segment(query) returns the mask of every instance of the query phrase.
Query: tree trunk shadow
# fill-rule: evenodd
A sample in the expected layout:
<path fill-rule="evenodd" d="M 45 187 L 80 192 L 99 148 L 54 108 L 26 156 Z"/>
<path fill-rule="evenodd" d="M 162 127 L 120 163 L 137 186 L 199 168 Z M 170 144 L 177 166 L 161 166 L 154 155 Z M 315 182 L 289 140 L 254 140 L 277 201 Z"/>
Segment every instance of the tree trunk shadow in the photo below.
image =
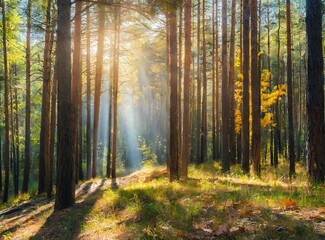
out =
<path fill-rule="evenodd" d="M 84 201 L 77 203 L 72 207 L 58 212 L 54 212 L 49 216 L 44 224 L 34 236 L 29 239 L 77 239 L 81 231 L 82 225 L 85 220 L 86 216 L 91 212 L 93 207 L 99 199 L 103 196 L 104 190 L 103 188 L 105 181 L 103 178 L 100 183 L 96 187 L 96 189 L 93 189 L 92 184 L 87 184 L 77 195 L 85 194 L 87 196 Z"/>

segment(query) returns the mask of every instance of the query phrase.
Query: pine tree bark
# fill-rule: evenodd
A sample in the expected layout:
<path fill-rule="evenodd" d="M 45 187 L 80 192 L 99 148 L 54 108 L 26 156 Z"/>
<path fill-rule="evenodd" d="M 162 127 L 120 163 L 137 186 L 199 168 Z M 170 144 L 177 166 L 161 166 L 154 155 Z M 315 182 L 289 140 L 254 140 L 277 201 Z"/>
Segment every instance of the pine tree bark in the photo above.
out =
<path fill-rule="evenodd" d="M 49 181 L 50 173 L 49 174 L 50 158 L 50 107 L 51 85 L 51 28 L 50 24 L 51 18 L 51 0 L 47 1 L 46 17 L 45 40 L 44 52 L 43 73 L 43 82 L 42 105 L 41 123 L 40 144 L 39 169 L 39 177 L 38 194 L 42 193 L 46 190 L 46 186 Z"/>
<path fill-rule="evenodd" d="M 215 115 L 216 121 L 216 155 L 216 159 L 220 157 L 220 129 L 219 114 L 219 110 L 220 106 L 219 102 L 219 80 L 220 82 L 219 75 L 219 20 L 218 22 L 219 16 L 219 7 L 218 0 L 216 0 L 216 18 L 215 16 L 216 21 L 215 26 L 216 24 L 216 30 L 215 47 L 216 45 L 215 52 L 215 70 L 216 74 L 215 93 L 215 105 L 216 117 Z"/>
<path fill-rule="evenodd" d="M 110 178 L 111 174 L 111 146 L 112 130 L 111 132 L 112 124 L 112 103 L 113 97 L 112 84 L 111 80 L 109 80 L 109 100 L 108 119 L 108 142 L 107 149 L 108 147 L 107 154 L 107 160 L 106 173 L 106 177 L 109 178 Z M 114 74 L 110 74 L 113 76 L 110 79 L 113 79 Z"/>
<path fill-rule="evenodd" d="M 311 181 L 324 182 L 325 172 L 325 159 L 324 161 L 325 154 L 324 131 L 324 88 L 323 90 L 324 82 L 323 64 L 322 43 L 322 0 L 306 0 L 306 22 L 308 46 L 308 70 L 307 93 L 307 122 L 308 136 L 307 145 L 308 153 L 307 157 L 308 169 L 308 174 Z"/>
<path fill-rule="evenodd" d="M 27 194 L 28 190 L 29 179 L 30 165 L 30 136 L 31 132 L 30 127 L 30 119 L 31 109 L 30 111 L 31 103 L 31 89 L 30 85 L 31 85 L 30 81 L 31 71 L 31 9 L 32 3 L 31 5 L 31 0 L 28 0 L 27 9 L 27 20 L 26 43 L 26 103 L 25 107 L 26 111 L 25 124 L 25 147 L 24 168 L 23 181 L 22 192 Z"/>
<path fill-rule="evenodd" d="M 170 88 L 170 45 L 170 20 L 169 15 L 168 13 L 164 14 L 166 15 L 166 72 L 167 80 L 166 78 L 167 86 L 167 93 L 168 97 L 167 98 L 166 111 L 169 115 L 169 108 L 170 104 L 169 100 L 170 100 L 169 96 Z M 170 161 L 169 156 L 170 158 L 170 134 L 168 134 L 170 131 L 170 127 L 169 122 L 168 120 L 170 116 L 168 115 L 166 130 L 167 129 L 166 145 L 167 153 L 167 160 L 166 158 L 167 166 L 167 170 L 169 173 L 170 169 Z"/>
<path fill-rule="evenodd" d="M 198 13 L 197 14 L 197 108 L 196 137 L 196 142 L 197 140 L 196 147 L 196 163 L 200 163 L 202 162 L 200 158 L 201 158 L 201 100 L 202 96 L 201 91 L 201 79 L 200 58 L 200 52 L 201 45 L 200 41 L 201 27 L 201 20 L 200 22 L 201 16 L 200 17 L 201 11 L 201 7 L 200 0 L 198 0 L 198 4 L 197 9 Z"/>
<path fill-rule="evenodd" d="M 286 0 L 287 33 L 287 86 L 288 108 L 288 122 L 289 144 L 289 153 L 290 167 L 290 171 L 289 172 L 291 177 L 295 172 L 295 153 L 294 132 L 293 111 L 293 99 L 292 66 L 292 53 L 291 46 L 292 48 L 291 37 L 291 7 L 290 0 Z"/>
<path fill-rule="evenodd" d="M 9 134 L 9 89 L 8 68 L 7 46 L 6 29 L 6 15 L 5 4 L 4 0 L 1 1 L 2 15 L 2 36 L 3 52 L 3 56 L 4 78 L 4 98 L 5 126 L 5 145 L 4 152 L 5 150 L 4 159 L 5 180 L 4 184 L 3 203 L 5 203 L 8 201 L 9 183 L 9 147 L 10 143 Z"/>
<path fill-rule="evenodd" d="M 235 120 L 235 101 L 234 90 L 235 84 L 234 86 L 235 74 L 235 43 L 236 21 L 236 0 L 232 0 L 231 13 L 232 17 L 231 18 L 231 26 L 230 45 L 229 66 L 229 83 L 228 87 L 229 93 L 229 141 L 230 145 L 229 146 L 230 154 L 229 159 L 231 164 L 236 164 L 236 147 Z"/>
<path fill-rule="evenodd" d="M 117 6 L 115 10 L 115 26 L 114 47 L 114 64 L 113 68 L 114 74 L 113 81 L 113 129 L 112 150 L 112 183 L 115 188 L 116 182 L 116 167 L 117 147 L 117 133 L 118 125 L 117 120 L 118 106 L 117 102 L 118 98 L 118 94 L 119 72 L 119 68 L 120 46 L 120 24 L 121 10 L 119 6 Z"/>
<path fill-rule="evenodd" d="M 249 163 L 249 116 L 250 112 L 249 103 L 249 69 L 250 63 L 249 65 L 250 57 L 249 50 L 250 46 L 249 41 L 249 21 L 250 17 L 249 0 L 243 0 L 243 88 L 242 111 L 242 168 L 245 173 L 249 173 L 249 168 L 250 170 Z"/>
<path fill-rule="evenodd" d="M 228 172 L 230 169 L 230 165 L 229 142 L 229 107 L 228 109 L 229 103 L 228 80 L 227 51 L 227 28 L 228 30 L 227 23 L 227 0 L 223 0 L 222 3 L 222 168 L 224 172 Z"/>
<path fill-rule="evenodd" d="M 216 80 L 215 63 L 216 59 L 215 58 L 215 50 L 216 46 L 215 41 L 215 10 L 215 0 L 212 0 L 212 160 L 216 162 L 216 106 L 216 97 L 215 99 L 216 91 Z"/>
<path fill-rule="evenodd" d="M 280 148 L 280 142 L 281 136 L 280 129 L 280 124 L 279 111 L 280 105 L 277 100 L 277 102 L 275 105 L 275 114 L 274 118 L 275 118 L 276 125 L 274 128 L 274 155 L 273 153 L 274 161 L 274 167 L 277 168 L 278 164 L 278 156 Z M 280 39 L 281 19 L 280 10 L 280 0 L 278 0 L 278 8 L 279 6 L 278 15 L 278 21 L 277 40 L 277 72 L 275 84 L 279 89 L 280 75 L 280 48 L 281 44 Z"/>
<path fill-rule="evenodd" d="M 267 68 L 270 73 L 271 71 L 271 47 L 270 28 L 270 4 L 269 0 L 267 2 L 267 54 Z M 270 164 L 273 165 L 274 165 L 274 139 L 275 129 L 274 127 L 270 127 Z M 272 90 L 273 86 L 272 82 L 270 85 L 270 91 Z M 273 116 L 275 114 L 274 111 L 274 106 L 270 109 L 272 109 Z"/>
<path fill-rule="evenodd" d="M 51 101 L 51 116 L 50 137 L 50 173 L 53 177 L 53 173 L 55 158 L 55 154 L 56 147 L 55 140 L 57 124 L 57 95 L 58 87 L 57 70 L 57 66 L 55 63 L 54 69 L 54 73 L 52 82 Z M 47 191 L 48 197 L 52 196 L 53 185 L 52 176 L 51 181 L 48 185 Z M 54 29 L 53 27 L 52 32 Z"/>
<path fill-rule="evenodd" d="M 75 166 L 75 181 L 78 185 L 79 175 L 79 138 L 78 138 L 80 134 L 79 129 L 79 116 L 81 108 L 80 103 L 80 93 L 81 95 L 80 86 L 82 83 L 82 71 L 81 66 L 82 68 L 81 53 L 81 19 L 82 3 L 80 0 L 76 0 L 75 5 L 74 27 L 73 44 L 73 59 L 72 82 L 72 131 L 73 131 L 72 135 L 74 138 L 72 139 L 73 145 L 73 154 Z"/>
<path fill-rule="evenodd" d="M 55 208 L 55 212 L 72 206 L 75 201 L 75 175 L 72 147 L 72 125 L 71 86 L 71 8 L 70 0 L 57 0 L 58 12 L 57 43 L 57 62 L 58 94 L 58 142 L 57 147 L 58 151 L 57 166 L 57 178 Z"/>
<path fill-rule="evenodd" d="M 251 49 L 251 79 L 252 91 L 251 89 L 252 95 L 252 155 L 253 169 L 256 175 L 260 176 L 261 165 L 260 167 L 261 143 L 261 137 L 260 114 L 260 79 L 258 75 L 258 53 L 257 30 L 257 0 L 251 0 Z"/>
<path fill-rule="evenodd" d="M 207 161 L 207 63 L 206 42 L 206 32 L 205 34 L 206 28 L 206 13 L 205 15 L 206 9 L 206 0 L 203 0 L 202 19 L 202 36 L 203 44 L 202 42 L 203 60 L 203 67 L 202 71 L 203 79 L 203 89 L 202 108 L 202 112 L 201 133 L 201 154 L 200 158 L 202 164 L 203 163 Z"/>
<path fill-rule="evenodd" d="M 19 191 L 19 187 L 20 169 L 20 150 L 19 131 L 19 121 L 18 102 L 18 92 L 17 87 L 16 85 L 14 90 L 15 98 L 15 137 L 16 135 L 15 141 L 16 159 L 16 165 L 15 172 L 16 176 L 15 187 L 15 195 L 18 195 Z M 15 77 L 17 80 L 17 67 L 15 64 Z M 17 81 L 15 84 L 17 85 Z"/>
<path fill-rule="evenodd" d="M 15 196 L 19 195 L 18 194 L 18 176 L 16 171 L 17 167 L 17 162 L 16 141 L 16 136 L 14 118 L 15 120 L 14 113 L 14 101 L 13 103 L 14 95 L 14 88 L 15 88 L 14 84 L 15 72 L 15 64 L 12 64 L 10 70 L 10 114 L 11 134 L 11 167 L 13 179 L 14 191 Z"/>
<path fill-rule="evenodd" d="M 178 125 L 179 123 L 178 131 L 179 129 L 178 138 L 178 142 L 179 148 L 178 146 L 179 152 L 178 151 L 179 156 L 178 158 L 179 160 L 179 175 L 183 174 L 182 173 L 182 166 L 181 162 L 182 158 L 182 111 L 182 67 L 183 63 L 182 60 L 183 50 L 182 52 L 183 44 L 183 5 L 179 10 L 179 23 L 178 30 L 179 28 L 178 45 L 179 45 L 178 50 Z"/>
<path fill-rule="evenodd" d="M 241 0 L 240 3 L 240 28 L 239 45 L 239 49 L 240 53 L 239 57 L 240 69 L 240 73 L 243 74 L 243 0 Z M 242 164 L 242 127 L 236 137 L 237 146 L 236 163 L 238 164 Z M 242 102 L 238 107 L 241 114 L 242 116 Z"/>
<path fill-rule="evenodd" d="M 184 101 L 183 124 L 183 128 L 182 161 L 182 173 L 181 177 L 185 179 L 187 178 L 188 170 L 189 146 L 190 122 L 190 92 L 191 58 L 191 43 L 192 45 L 191 36 L 191 22 L 192 0 L 186 0 L 184 8 L 185 26 L 184 25 L 185 31 L 185 48 L 184 71 Z"/>
<path fill-rule="evenodd" d="M 96 60 L 97 58 L 96 69 L 95 81 L 94 114 L 93 139 L 93 146 L 92 177 L 95 178 L 97 174 L 97 169 L 98 139 L 99 118 L 100 102 L 101 90 L 101 86 L 103 67 L 103 58 L 104 42 L 105 14 L 105 5 L 98 5 L 99 7 L 99 14 L 98 18 L 99 23 L 98 28 L 98 38 L 97 53 Z"/>
<path fill-rule="evenodd" d="M 86 134 L 86 141 L 87 163 L 87 179 L 88 181 L 91 177 L 92 173 L 91 150 L 91 64 L 90 60 L 91 56 L 90 41 L 91 43 L 90 28 L 90 12 L 89 7 L 90 7 L 89 3 L 87 3 L 86 10 L 86 26 L 87 24 L 86 31 L 86 49 L 87 53 L 86 57 L 87 79 L 87 111 L 86 109 L 87 113 Z"/>
<path fill-rule="evenodd" d="M 178 133 L 178 105 L 177 82 L 177 28 L 176 9 L 171 9 L 169 13 L 170 21 L 170 80 L 170 134 L 170 180 L 171 182 L 179 178 L 178 167 L 178 141 L 177 135 Z"/>

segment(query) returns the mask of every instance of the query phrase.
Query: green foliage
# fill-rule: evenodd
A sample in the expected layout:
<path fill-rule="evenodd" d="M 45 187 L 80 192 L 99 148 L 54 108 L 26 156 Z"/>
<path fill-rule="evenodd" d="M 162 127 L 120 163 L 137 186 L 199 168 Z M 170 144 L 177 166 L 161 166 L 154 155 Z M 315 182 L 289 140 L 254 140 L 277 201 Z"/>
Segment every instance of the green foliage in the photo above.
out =
<path fill-rule="evenodd" d="M 175 10 L 182 6 L 184 2 L 184 0 L 151 0 L 147 2 L 149 2 L 158 6 L 164 10 L 164 11 L 168 11 Z"/>
<path fill-rule="evenodd" d="M 151 147 L 144 144 L 139 149 L 142 154 L 142 165 L 145 166 L 150 166 L 157 165 L 157 155 L 153 152 Z"/>

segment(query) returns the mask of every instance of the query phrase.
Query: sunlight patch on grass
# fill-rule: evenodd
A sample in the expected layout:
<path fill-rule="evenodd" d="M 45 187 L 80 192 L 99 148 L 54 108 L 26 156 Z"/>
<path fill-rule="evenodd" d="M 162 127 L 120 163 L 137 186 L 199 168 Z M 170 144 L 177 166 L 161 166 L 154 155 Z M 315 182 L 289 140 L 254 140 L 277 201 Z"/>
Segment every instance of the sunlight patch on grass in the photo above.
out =
<path fill-rule="evenodd" d="M 259 178 L 253 175 L 248 176 L 242 173 L 239 167 L 235 167 L 229 175 L 221 174 L 220 164 L 211 162 L 198 166 L 189 166 L 189 179 L 169 183 L 168 177 L 161 168 L 146 167 L 138 182 L 129 184 L 116 190 L 106 190 L 87 217 L 87 221 L 83 225 L 82 232 L 91 234 L 94 230 L 100 235 L 108 231 L 116 238 L 123 237 L 145 239 L 165 239 L 186 238 L 191 234 L 202 231 L 207 231 L 211 228 L 215 231 L 226 222 L 227 228 L 236 227 L 242 223 L 245 228 L 247 224 L 253 226 L 246 229 L 247 233 L 236 235 L 236 239 L 245 239 L 249 236 L 254 236 L 254 239 L 271 239 L 279 234 L 284 236 L 286 234 L 305 237 L 314 236 L 310 225 L 306 223 L 301 223 L 289 217 L 276 215 L 272 210 L 281 211 L 285 208 L 283 202 L 287 199 L 295 199 L 298 208 L 319 207 L 325 205 L 322 191 L 323 187 L 311 188 L 305 183 L 304 177 L 298 178 L 289 183 L 285 177 L 279 179 L 275 176 L 280 176 L 281 168 L 277 173 L 269 172 L 265 177 Z M 285 227 L 281 228 L 282 223 Z"/>

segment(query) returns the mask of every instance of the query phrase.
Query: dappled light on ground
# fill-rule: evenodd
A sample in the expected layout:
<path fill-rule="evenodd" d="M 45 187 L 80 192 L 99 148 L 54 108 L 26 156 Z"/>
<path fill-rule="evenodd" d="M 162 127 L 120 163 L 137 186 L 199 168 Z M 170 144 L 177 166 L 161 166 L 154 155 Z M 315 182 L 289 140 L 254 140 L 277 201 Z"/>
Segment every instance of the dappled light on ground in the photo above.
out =
<path fill-rule="evenodd" d="M 228 176 L 222 175 L 218 164 L 208 163 L 198 167 L 190 166 L 189 179 L 175 182 L 170 185 L 165 168 L 161 167 L 146 168 L 125 177 L 117 179 L 118 189 L 111 189 L 111 180 L 103 180 L 99 179 L 84 183 L 76 190 L 77 198 L 76 205 L 70 209 L 53 214 L 53 202 L 42 203 L 27 217 L 23 212 L 2 219 L 0 224 L 6 223 L 6 228 L 1 227 L 2 235 L 7 239 L 27 239 L 31 237 L 35 239 L 140 239 L 273 239 L 277 238 L 298 239 L 323 239 L 325 235 L 325 212 L 324 193 L 322 187 L 313 188 L 297 182 L 286 187 L 285 181 L 279 181 L 275 185 L 273 180 L 268 182 L 262 179 L 250 180 L 245 176 L 235 171 Z"/>

